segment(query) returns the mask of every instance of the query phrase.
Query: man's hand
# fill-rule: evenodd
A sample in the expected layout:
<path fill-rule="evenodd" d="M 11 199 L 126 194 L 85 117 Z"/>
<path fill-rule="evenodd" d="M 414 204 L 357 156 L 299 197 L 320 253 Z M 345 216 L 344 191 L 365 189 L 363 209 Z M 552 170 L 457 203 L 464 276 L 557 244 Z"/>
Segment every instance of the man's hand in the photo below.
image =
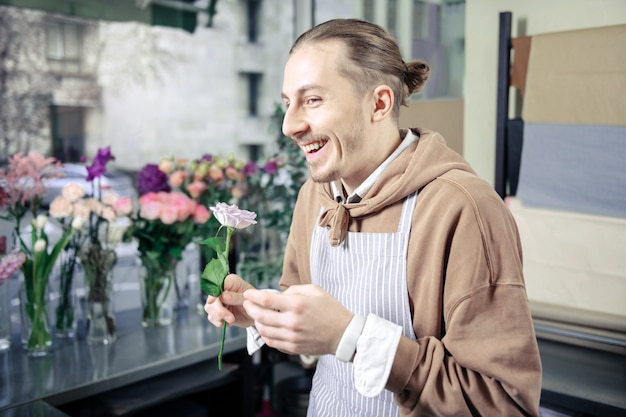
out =
<path fill-rule="evenodd" d="M 243 294 L 245 300 L 243 306 L 249 317 L 254 320 L 254 325 L 267 345 L 291 354 L 304 354 L 311 355 L 334 354 L 345 329 L 353 317 L 353 313 L 348 310 L 329 294 L 318 286 L 309 284 L 292 286 L 281 294 L 266 292 L 254 289 L 248 290 Z"/>
<path fill-rule="evenodd" d="M 230 325 L 235 325 L 239 327 L 248 327 L 252 325 L 253 321 L 248 315 L 242 305 L 244 300 L 243 296 L 243 292 L 250 289 L 254 289 L 254 287 L 239 276 L 234 274 L 229 274 L 224 281 L 224 290 L 219 297 L 208 296 L 204 307 L 208 320 L 215 326 L 221 328 L 225 321 Z"/>

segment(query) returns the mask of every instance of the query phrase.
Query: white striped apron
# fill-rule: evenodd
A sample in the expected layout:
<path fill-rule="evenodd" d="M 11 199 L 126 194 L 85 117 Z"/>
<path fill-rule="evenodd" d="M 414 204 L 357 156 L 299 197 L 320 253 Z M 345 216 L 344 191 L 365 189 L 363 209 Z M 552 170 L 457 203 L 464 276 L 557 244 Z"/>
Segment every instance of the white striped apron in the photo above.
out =
<path fill-rule="evenodd" d="M 366 317 L 371 313 L 402 326 L 404 336 L 415 339 L 409 305 L 406 271 L 408 242 L 417 192 L 405 198 L 397 233 L 363 233 L 349 232 L 344 242 L 336 247 L 331 247 L 328 242 L 329 229 L 315 225 L 311 247 L 311 272 L 312 282 L 322 287 L 352 312 Z M 361 395 L 354 387 L 353 364 L 340 362 L 332 355 L 324 355 L 319 358 L 310 395 L 307 417 L 380 417 L 399 416 L 399 411 L 393 400 L 393 394 L 386 390 L 372 399 Z"/>

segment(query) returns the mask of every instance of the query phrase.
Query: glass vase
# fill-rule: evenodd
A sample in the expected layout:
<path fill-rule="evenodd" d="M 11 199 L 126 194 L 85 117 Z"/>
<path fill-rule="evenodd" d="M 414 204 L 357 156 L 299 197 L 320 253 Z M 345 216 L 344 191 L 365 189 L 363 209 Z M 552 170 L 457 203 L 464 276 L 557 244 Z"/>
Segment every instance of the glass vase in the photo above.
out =
<path fill-rule="evenodd" d="M 86 314 L 85 318 L 86 332 L 86 341 L 90 344 L 100 344 L 107 345 L 116 341 L 116 327 L 113 304 L 113 269 L 117 258 L 114 249 L 103 248 L 96 244 L 91 244 L 82 251 L 80 257 L 85 273 L 86 295 Z"/>
<path fill-rule="evenodd" d="M 56 275 L 54 292 L 57 300 L 54 317 L 55 321 L 54 325 L 55 337 L 62 338 L 73 338 L 76 333 L 77 324 L 76 315 L 77 298 L 74 286 L 74 279 L 77 268 L 76 255 L 72 253 L 67 255 L 62 261 Z"/>
<path fill-rule="evenodd" d="M 34 283 L 24 279 L 20 285 L 19 294 L 20 303 L 21 337 L 22 343 L 28 355 L 35 357 L 47 356 L 50 352 L 52 344 L 52 336 L 47 307 L 49 295 L 48 290 L 47 279 Z"/>
<path fill-rule="evenodd" d="M 172 323 L 174 307 L 176 303 L 176 292 L 174 288 L 176 276 L 176 268 L 177 264 L 176 260 L 169 261 L 141 258 L 142 267 L 140 271 L 140 287 L 142 310 L 142 324 L 144 327 L 163 326 L 169 325 Z"/>
<path fill-rule="evenodd" d="M 11 330 L 10 309 L 9 285 L 9 281 L 0 284 L 0 352 L 9 349 L 11 344 Z"/>

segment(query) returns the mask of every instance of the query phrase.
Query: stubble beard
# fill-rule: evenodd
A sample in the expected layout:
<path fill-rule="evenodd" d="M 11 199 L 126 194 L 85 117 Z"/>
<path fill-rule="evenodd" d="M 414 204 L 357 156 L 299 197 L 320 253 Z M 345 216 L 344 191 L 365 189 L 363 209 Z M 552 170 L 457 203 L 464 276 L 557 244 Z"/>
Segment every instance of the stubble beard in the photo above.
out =
<path fill-rule="evenodd" d="M 360 140 L 363 135 L 363 131 L 362 114 L 357 110 L 354 115 L 352 122 L 346 131 L 347 132 L 342 142 L 344 154 L 354 154 L 361 145 Z M 307 160 L 307 164 L 309 169 L 310 177 L 315 183 L 328 183 L 342 179 L 339 167 L 341 163 L 337 163 L 329 169 L 331 170 L 324 171 L 321 165 Z"/>

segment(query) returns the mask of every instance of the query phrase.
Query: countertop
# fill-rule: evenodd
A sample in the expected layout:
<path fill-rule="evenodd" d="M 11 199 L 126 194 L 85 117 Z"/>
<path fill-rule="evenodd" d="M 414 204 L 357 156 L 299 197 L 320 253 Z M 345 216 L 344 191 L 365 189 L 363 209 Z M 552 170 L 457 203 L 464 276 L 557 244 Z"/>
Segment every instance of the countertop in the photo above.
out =
<path fill-rule="evenodd" d="M 28 357 L 19 342 L 19 334 L 14 335 L 13 344 L 9 350 L 0 353 L 0 417 L 31 415 L 41 415 L 36 410 L 48 409 L 48 403 L 52 407 L 113 390 L 117 388 L 196 364 L 206 368 L 204 383 L 227 377 L 229 371 L 226 367 L 221 371 L 217 370 L 217 360 L 222 332 L 208 323 L 205 315 L 192 309 L 178 310 L 173 323 L 168 326 L 145 328 L 141 326 L 140 309 L 118 313 L 116 317 L 117 329 L 117 341 L 110 345 L 88 345 L 79 332 L 75 339 L 54 339 L 52 351 L 48 356 L 41 358 Z M 246 330 L 228 327 L 224 354 L 244 349 L 246 345 Z M 49 412 L 57 412 L 51 408 Z"/>

